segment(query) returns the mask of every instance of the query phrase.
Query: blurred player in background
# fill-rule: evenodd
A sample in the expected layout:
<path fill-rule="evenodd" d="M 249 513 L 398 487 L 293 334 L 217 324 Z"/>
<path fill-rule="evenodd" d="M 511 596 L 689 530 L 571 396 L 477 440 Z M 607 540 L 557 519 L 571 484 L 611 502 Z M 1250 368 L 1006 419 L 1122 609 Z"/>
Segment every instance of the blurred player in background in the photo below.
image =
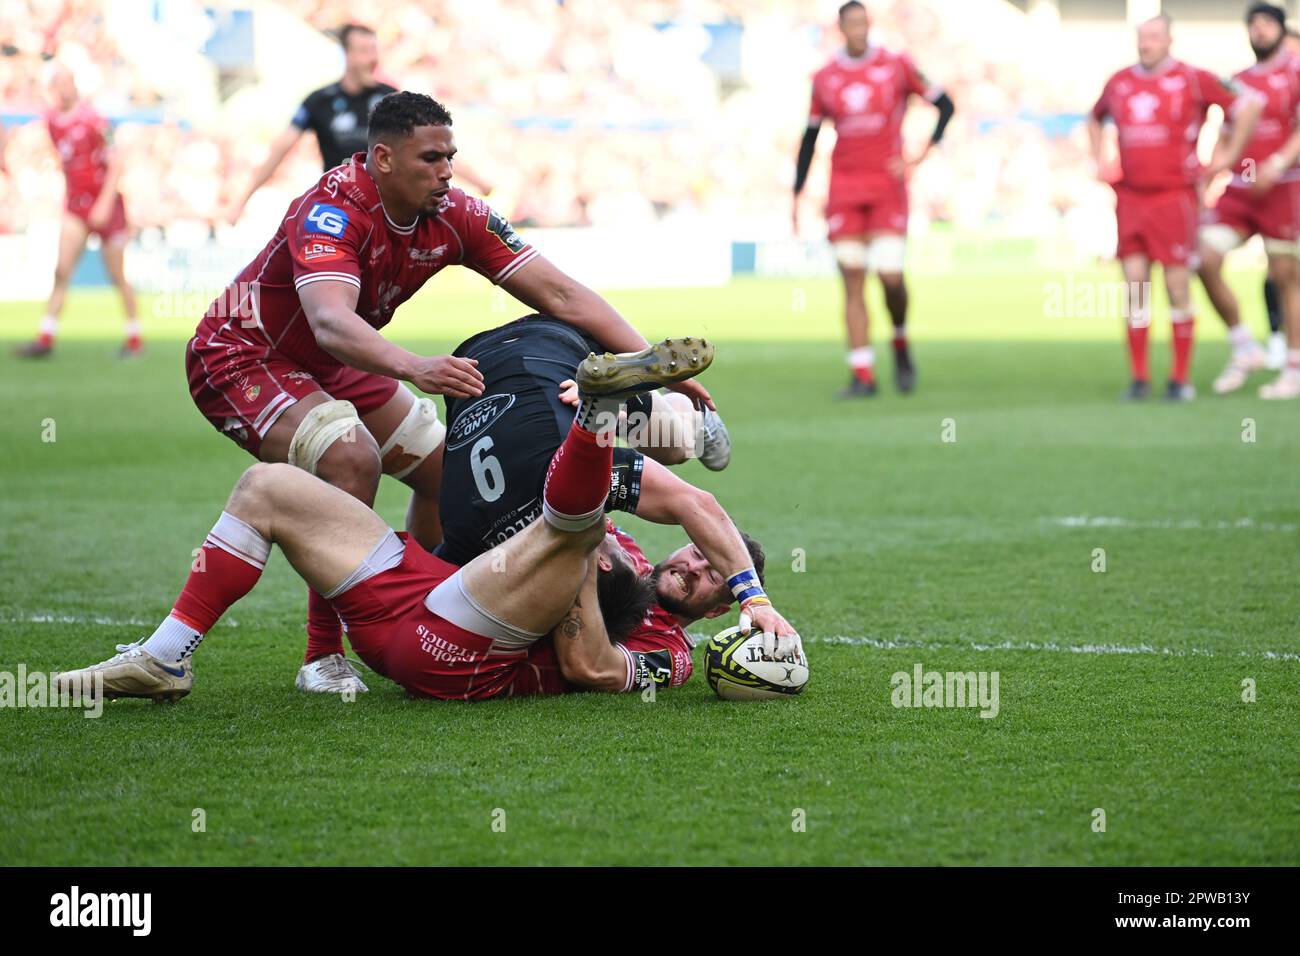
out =
<path fill-rule="evenodd" d="M 1277 287 L 1271 278 L 1266 278 L 1264 282 L 1264 298 L 1270 332 L 1267 349 L 1267 369 L 1280 370 L 1286 366 L 1288 349 L 1287 334 L 1283 329 L 1283 323 L 1280 299 Z M 1286 26 L 1283 41 L 1283 51 L 1289 57 L 1300 63 L 1300 33 L 1294 27 Z"/>
<path fill-rule="evenodd" d="M 427 549 L 438 545 L 442 538 L 438 507 L 444 430 L 432 400 L 415 396 L 400 384 L 407 381 L 423 392 L 465 398 L 482 394 L 482 378 L 473 361 L 451 356 L 422 357 L 391 343 L 377 332 L 429 278 L 451 264 L 473 269 L 532 308 L 574 325 L 612 349 L 631 352 L 646 348 L 646 341 L 604 299 L 559 271 L 484 202 L 450 186 L 456 149 L 449 112 L 430 97 L 405 91 L 384 97 L 369 116 L 368 149 L 330 172 L 292 204 L 274 237 L 210 307 L 186 350 L 186 368 L 195 405 L 216 429 L 260 460 L 295 464 L 371 505 L 382 473 L 398 478 L 412 490 L 405 527 Z M 314 591 L 309 597 L 307 658 L 297 681 L 302 690 L 342 692 L 360 684 L 339 653 L 339 619 L 327 601 Z M 673 386 L 702 405 L 711 404 L 707 390 L 692 380 Z"/>
<path fill-rule="evenodd" d="M 894 329 L 893 346 L 896 387 L 904 394 L 915 386 L 915 369 L 909 352 L 906 327 L 908 296 L 903 273 L 908 214 L 907 177 L 941 139 L 955 108 L 945 91 L 929 83 L 906 54 L 897 54 L 868 44 L 869 18 L 863 3 L 852 0 L 839 8 L 839 26 L 846 48 L 814 75 L 809 119 L 797 159 L 792 222 L 797 235 L 799 197 L 808 176 L 821 123 L 830 118 L 838 136 L 831 160 L 831 175 L 826 214 L 828 232 L 844 283 L 848 360 L 853 375 L 840 397 L 872 396 L 876 393 L 865 291 L 867 271 L 877 272 Z M 939 116 L 931 139 L 920 153 L 905 160 L 900 127 L 911 95 L 921 96 L 938 107 Z"/>
<path fill-rule="evenodd" d="M 289 125 L 272 143 L 265 159 L 245 189 L 228 207 L 225 217 L 231 224 L 237 223 L 250 197 L 269 180 L 304 134 L 310 131 L 316 136 L 325 172 L 343 164 L 355 153 L 367 149 L 367 120 L 371 110 L 385 95 L 397 91 L 394 87 L 377 79 L 379 57 L 377 35 L 368 27 L 356 23 L 341 27 L 337 34 L 345 56 L 345 70 L 342 79 L 309 94 L 295 113 Z M 458 169 L 458 177 L 486 196 L 491 188 L 462 161 Z"/>
<path fill-rule="evenodd" d="M 55 61 L 48 66 L 48 86 L 54 105 L 45 116 L 49 135 L 59 155 L 67 183 L 54 282 L 36 340 L 16 350 L 17 356 L 34 359 L 51 355 L 72 274 L 92 234 L 101 238 L 100 251 L 106 270 L 120 296 L 127 319 L 126 338 L 120 353 L 124 359 L 141 354 L 141 335 L 134 292 L 124 273 L 124 251 L 129 234 L 124 203 L 118 187 L 122 172 L 121 158 L 111 146 L 109 123 L 79 93 L 70 69 Z"/>
<path fill-rule="evenodd" d="M 1275 302 L 1291 337 L 1292 353 L 1278 380 L 1259 389 L 1262 398 L 1285 399 L 1300 397 L 1300 341 L 1296 340 L 1300 299 L 1300 170 L 1295 161 L 1300 152 L 1300 65 L 1284 51 L 1285 9 L 1268 3 L 1256 3 L 1247 12 L 1247 30 L 1258 63 L 1236 74 L 1235 79 L 1256 92 L 1264 101 L 1263 114 L 1224 193 L 1215 207 L 1207 211 L 1200 233 L 1200 276 L 1210 300 L 1227 327 L 1233 353 L 1227 366 L 1212 386 L 1219 395 L 1239 390 L 1252 372 L 1266 368 L 1269 357 L 1241 321 L 1238 300 L 1223 278 L 1223 257 L 1258 232 L 1263 238 Z M 1226 148 L 1230 128 L 1226 123 L 1215 151 Z"/>
<path fill-rule="evenodd" d="M 1171 307 L 1173 362 L 1165 398 L 1176 401 L 1190 401 L 1196 393 L 1188 381 L 1194 331 L 1190 297 L 1190 272 L 1197 264 L 1197 228 L 1202 184 L 1235 165 L 1261 116 L 1262 101 L 1236 84 L 1172 58 L 1171 19 L 1162 15 L 1139 24 L 1137 32 L 1139 62 L 1114 74 L 1107 82 L 1088 119 L 1089 139 L 1098 176 L 1104 179 L 1102 122 L 1109 117 L 1117 126 L 1121 177 L 1113 186 L 1117 196 L 1118 256 L 1129 291 L 1127 332 L 1132 380 L 1125 397 L 1136 401 L 1149 396 L 1148 346 L 1151 306 L 1148 294 L 1152 262 L 1161 263 Z M 1197 140 L 1209 106 L 1217 104 L 1232 121 L 1232 131 L 1210 167 L 1202 169 L 1196 154 Z"/>

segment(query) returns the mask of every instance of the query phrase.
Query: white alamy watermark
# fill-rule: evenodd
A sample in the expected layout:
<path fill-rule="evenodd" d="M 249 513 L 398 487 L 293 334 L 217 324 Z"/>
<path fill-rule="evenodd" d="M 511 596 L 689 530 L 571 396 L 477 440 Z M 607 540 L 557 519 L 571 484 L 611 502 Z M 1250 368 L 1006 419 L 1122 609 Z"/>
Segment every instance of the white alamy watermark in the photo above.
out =
<path fill-rule="evenodd" d="M 147 892 L 139 893 L 82 893 L 77 885 L 73 885 L 68 893 L 56 893 L 51 898 L 50 925 L 56 927 L 130 927 L 134 936 L 149 936 L 151 929 L 151 894 Z"/>
<path fill-rule="evenodd" d="M 19 664 L 16 672 L 0 671 L 0 709 L 7 708 L 84 708 L 84 717 L 91 719 L 101 717 L 103 710 L 103 673 L 99 671 L 90 673 L 28 672 L 24 664 Z"/>
<path fill-rule="evenodd" d="M 1074 275 L 1067 275 L 1064 282 L 1055 281 L 1044 284 L 1044 315 L 1048 318 L 1115 318 L 1127 320 L 1132 324 L 1149 323 L 1151 296 L 1151 282 L 1098 281 L 1094 280 L 1076 281 Z"/>
<path fill-rule="evenodd" d="M 695 412 L 688 413 L 652 411 L 648 412 L 636 411 L 619 416 L 616 424 L 614 412 L 601 412 L 596 415 L 593 426 L 600 442 L 610 444 L 617 440 L 632 448 L 680 449 L 687 458 L 697 457 L 702 444 L 702 416 Z"/>
<path fill-rule="evenodd" d="M 896 708 L 980 708 L 980 718 L 995 718 L 1000 710 L 999 689 L 1000 672 L 944 672 L 925 669 L 921 663 L 916 663 L 911 673 L 900 671 L 891 675 L 891 703 Z"/>

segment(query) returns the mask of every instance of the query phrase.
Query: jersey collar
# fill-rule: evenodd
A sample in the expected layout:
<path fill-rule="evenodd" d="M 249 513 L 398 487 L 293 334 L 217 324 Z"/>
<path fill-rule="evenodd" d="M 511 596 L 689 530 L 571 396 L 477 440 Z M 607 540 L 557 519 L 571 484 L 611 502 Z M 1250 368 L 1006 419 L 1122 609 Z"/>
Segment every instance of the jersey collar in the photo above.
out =
<path fill-rule="evenodd" d="M 350 161 L 339 169 L 348 171 L 341 176 L 340 190 L 364 208 L 372 212 L 377 208 L 383 210 L 384 220 L 389 230 L 399 235 L 406 236 L 414 234 L 419 221 L 419 215 L 410 223 L 404 225 L 395 221 L 384 208 L 377 186 L 365 166 L 367 154 L 363 152 L 356 152 Z"/>
<path fill-rule="evenodd" d="M 880 52 L 880 48 L 869 43 L 862 56 L 854 57 L 848 54 L 847 50 L 841 48 L 836 57 L 836 61 L 842 66 L 851 68 L 863 66 L 873 61 Z"/>
<path fill-rule="evenodd" d="M 1295 64 L 1290 60 L 1289 56 L 1284 49 L 1280 48 L 1272 56 L 1249 67 L 1246 72 L 1265 73 L 1273 72 L 1285 66 L 1294 68 Z"/>
<path fill-rule="evenodd" d="M 1168 56 L 1154 67 L 1148 70 L 1139 62 L 1133 66 L 1133 70 L 1137 75 L 1147 77 L 1159 75 L 1167 72 L 1177 65 L 1177 61 L 1173 56 Z"/>

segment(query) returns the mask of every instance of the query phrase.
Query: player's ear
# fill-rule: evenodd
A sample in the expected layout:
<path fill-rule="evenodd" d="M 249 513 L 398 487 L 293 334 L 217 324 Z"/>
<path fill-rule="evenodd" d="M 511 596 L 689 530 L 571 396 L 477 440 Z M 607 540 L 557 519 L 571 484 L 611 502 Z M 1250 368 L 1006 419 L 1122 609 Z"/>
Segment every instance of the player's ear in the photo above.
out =
<path fill-rule="evenodd" d="M 609 572 L 613 570 L 613 563 L 605 556 L 599 553 L 597 556 L 598 567 L 601 572 Z"/>
<path fill-rule="evenodd" d="M 372 159 L 375 166 L 381 173 L 388 174 L 392 172 L 393 164 L 393 152 L 390 146 L 382 142 L 376 142 L 370 149 Z"/>
<path fill-rule="evenodd" d="M 731 604 L 721 604 L 704 614 L 704 619 L 713 619 L 728 613 L 731 609 Z"/>

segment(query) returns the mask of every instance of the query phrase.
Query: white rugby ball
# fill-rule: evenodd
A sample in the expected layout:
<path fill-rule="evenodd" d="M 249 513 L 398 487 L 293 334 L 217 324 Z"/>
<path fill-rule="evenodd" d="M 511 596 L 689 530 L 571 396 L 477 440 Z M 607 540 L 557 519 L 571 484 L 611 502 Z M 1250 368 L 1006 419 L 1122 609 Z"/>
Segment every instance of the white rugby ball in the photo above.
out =
<path fill-rule="evenodd" d="M 708 682 L 720 698 L 727 700 L 749 700 L 779 698 L 800 694 L 808 682 L 809 671 L 806 659 L 802 653 L 779 659 L 764 657 L 763 634 L 755 629 L 743 637 L 738 626 L 733 626 L 714 636 L 706 648 L 705 671 Z"/>

